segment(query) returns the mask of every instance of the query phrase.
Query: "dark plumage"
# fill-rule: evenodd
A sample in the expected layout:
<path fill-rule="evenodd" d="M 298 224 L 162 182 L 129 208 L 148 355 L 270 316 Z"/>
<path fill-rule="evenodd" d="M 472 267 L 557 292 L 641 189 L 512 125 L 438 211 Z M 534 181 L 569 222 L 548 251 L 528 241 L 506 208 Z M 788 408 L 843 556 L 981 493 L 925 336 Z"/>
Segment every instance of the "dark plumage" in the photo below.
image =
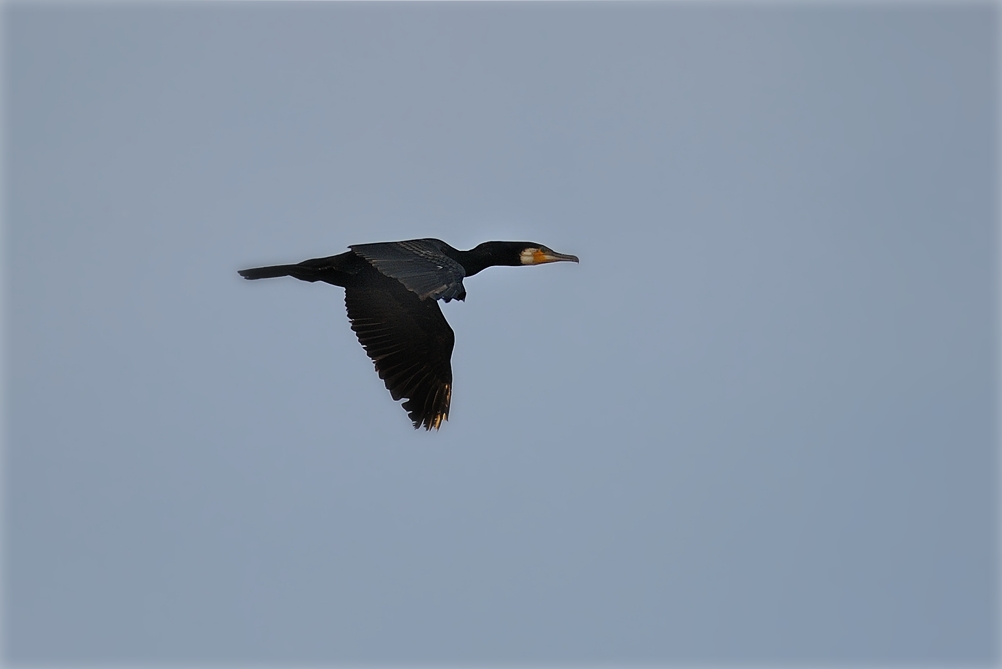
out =
<path fill-rule="evenodd" d="M 451 355 L 454 343 L 454 333 L 442 314 L 436 300 L 463 300 L 467 295 L 462 280 L 491 266 L 502 265 L 514 266 L 578 260 L 576 256 L 556 253 L 544 246 L 528 242 L 485 242 L 468 251 L 460 251 L 436 238 L 353 245 L 348 252 L 333 256 L 308 260 L 295 264 L 246 269 L 239 272 L 246 280 L 289 276 L 312 282 L 321 281 L 345 288 L 345 303 L 352 328 L 394 400 L 406 399 L 403 405 L 415 427 L 437 428 L 448 418 L 452 387 Z"/>

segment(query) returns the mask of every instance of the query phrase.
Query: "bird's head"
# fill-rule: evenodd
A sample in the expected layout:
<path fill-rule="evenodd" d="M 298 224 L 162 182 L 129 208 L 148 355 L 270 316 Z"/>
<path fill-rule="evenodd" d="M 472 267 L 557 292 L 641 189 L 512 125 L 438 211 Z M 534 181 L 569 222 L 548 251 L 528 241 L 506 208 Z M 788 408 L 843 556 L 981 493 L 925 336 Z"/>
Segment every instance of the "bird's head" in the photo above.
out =
<path fill-rule="evenodd" d="M 551 249 L 538 243 L 530 242 L 493 241 L 482 243 L 470 251 L 461 253 L 461 261 L 466 271 L 466 275 L 470 276 L 487 267 L 496 266 L 510 266 L 533 265 L 564 261 L 580 262 L 576 256 L 557 253 Z"/>

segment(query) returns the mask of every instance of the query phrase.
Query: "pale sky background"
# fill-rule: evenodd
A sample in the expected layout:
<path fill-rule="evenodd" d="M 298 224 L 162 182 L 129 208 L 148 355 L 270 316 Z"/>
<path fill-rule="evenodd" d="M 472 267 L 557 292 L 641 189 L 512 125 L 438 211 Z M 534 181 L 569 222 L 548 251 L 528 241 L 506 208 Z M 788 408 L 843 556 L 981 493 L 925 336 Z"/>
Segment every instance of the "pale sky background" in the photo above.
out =
<path fill-rule="evenodd" d="M 18 663 L 511 664 L 665 663 L 998 663 L 997 227 L 998 4 L 618 4 L 5 4 L 4 21 L 5 196 L 3 262 L 5 290 L 4 623 L 6 661 Z M 427 236 L 465 248 L 490 239 L 533 240 L 581 257 L 581 265 L 491 269 L 467 281 L 468 301 L 443 306 L 457 336 L 452 417 L 439 433 L 415 432 L 383 387 L 348 326 L 340 288 L 294 281 L 243 282 L 236 269 L 339 253 L 350 244 Z"/>

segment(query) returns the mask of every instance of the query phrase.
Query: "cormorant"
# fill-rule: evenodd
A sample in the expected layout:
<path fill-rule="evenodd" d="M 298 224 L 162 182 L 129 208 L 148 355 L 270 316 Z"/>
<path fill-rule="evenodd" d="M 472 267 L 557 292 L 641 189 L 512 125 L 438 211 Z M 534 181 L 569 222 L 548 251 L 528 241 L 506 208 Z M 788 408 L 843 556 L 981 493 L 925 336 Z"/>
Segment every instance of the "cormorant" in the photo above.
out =
<path fill-rule="evenodd" d="M 454 344 L 454 333 L 442 314 L 436 300 L 464 300 L 466 294 L 462 278 L 474 275 L 488 267 L 502 265 L 517 266 L 579 260 L 576 256 L 557 253 L 538 243 L 495 241 L 485 242 L 468 251 L 457 250 L 437 238 L 352 245 L 350 251 L 329 257 L 306 260 L 297 264 L 254 268 L 238 271 L 246 280 L 290 276 L 309 282 L 321 281 L 345 288 L 345 303 L 352 328 L 394 400 L 406 399 L 403 405 L 415 427 L 437 428 L 448 418 L 452 385 L 451 356 Z"/>

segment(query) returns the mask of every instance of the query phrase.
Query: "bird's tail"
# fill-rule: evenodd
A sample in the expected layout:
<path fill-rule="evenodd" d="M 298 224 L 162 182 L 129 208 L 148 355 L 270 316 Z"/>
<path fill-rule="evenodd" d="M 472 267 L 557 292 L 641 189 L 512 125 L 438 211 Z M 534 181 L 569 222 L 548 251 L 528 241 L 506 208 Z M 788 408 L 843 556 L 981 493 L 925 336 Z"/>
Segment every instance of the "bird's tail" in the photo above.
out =
<path fill-rule="evenodd" d="M 350 251 L 345 253 L 329 257 L 310 259 L 294 264 L 269 266 L 245 269 L 238 272 L 242 277 L 251 280 L 289 276 L 301 280 L 311 282 L 322 281 L 333 285 L 344 286 L 356 272 L 367 263 Z"/>
<path fill-rule="evenodd" d="M 296 265 L 277 265 L 273 266 L 261 267 L 239 270 L 239 274 L 246 279 L 253 280 L 267 278 L 273 278 L 287 276 L 292 276 L 299 278 L 304 269 Z"/>

